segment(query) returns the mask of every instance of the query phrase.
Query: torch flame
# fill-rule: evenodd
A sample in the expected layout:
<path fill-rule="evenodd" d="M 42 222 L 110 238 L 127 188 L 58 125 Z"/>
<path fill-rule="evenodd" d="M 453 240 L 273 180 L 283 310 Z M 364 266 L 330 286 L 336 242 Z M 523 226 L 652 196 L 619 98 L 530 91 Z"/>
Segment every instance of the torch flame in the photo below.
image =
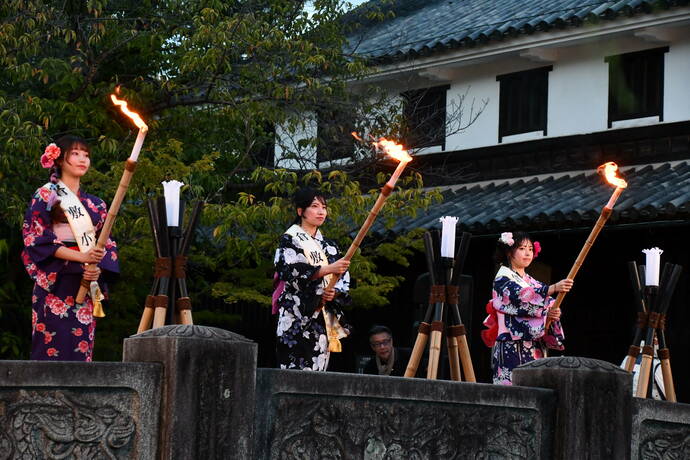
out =
<path fill-rule="evenodd" d="M 115 94 L 111 94 L 111 99 L 114 104 L 120 106 L 121 111 L 135 123 L 135 124 L 140 130 L 147 131 L 148 127 L 139 114 L 128 109 L 127 103 L 125 100 L 121 100 L 116 97 Z"/>
<path fill-rule="evenodd" d="M 603 173 L 605 178 L 608 183 L 615 186 L 619 188 L 626 188 L 628 184 L 623 178 L 617 176 L 618 166 L 615 162 L 608 162 L 601 165 L 597 169 L 599 173 Z"/>
<path fill-rule="evenodd" d="M 374 142 L 374 145 L 378 148 L 382 149 L 386 154 L 400 162 L 409 163 L 412 159 L 412 158 L 403 147 L 402 145 L 388 140 L 382 137 L 378 142 Z"/>
<path fill-rule="evenodd" d="M 363 140 L 354 130 L 351 134 L 357 141 L 362 142 L 363 142 Z"/>

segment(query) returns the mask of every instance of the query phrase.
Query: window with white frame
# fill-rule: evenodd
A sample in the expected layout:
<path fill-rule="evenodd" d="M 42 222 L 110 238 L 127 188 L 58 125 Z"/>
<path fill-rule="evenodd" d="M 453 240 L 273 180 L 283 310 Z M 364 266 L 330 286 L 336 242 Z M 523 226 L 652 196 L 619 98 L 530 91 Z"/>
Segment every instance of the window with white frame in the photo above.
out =
<path fill-rule="evenodd" d="M 647 50 L 606 57 L 605 61 L 609 63 L 609 89 L 608 122 L 609 127 L 616 121 L 658 116 L 659 121 L 663 121 L 663 91 L 664 69 L 664 54 L 669 50 L 668 46 Z"/>
<path fill-rule="evenodd" d="M 318 163 L 352 157 L 354 150 L 354 138 L 351 133 L 355 130 L 355 120 L 353 115 L 342 110 L 335 109 L 331 110 L 322 109 L 317 112 L 317 159 Z"/>
<path fill-rule="evenodd" d="M 410 91 L 402 93 L 405 125 L 403 129 L 403 139 L 407 148 L 420 148 L 440 145 L 445 150 L 446 124 L 446 95 L 450 85 L 433 87 Z"/>
<path fill-rule="evenodd" d="M 540 68 L 500 75 L 496 77 L 500 85 L 499 92 L 499 124 L 498 141 L 502 141 L 504 137 L 519 134 L 541 131 L 546 135 L 547 131 L 548 83 L 548 74 L 552 69 L 552 65 Z"/>

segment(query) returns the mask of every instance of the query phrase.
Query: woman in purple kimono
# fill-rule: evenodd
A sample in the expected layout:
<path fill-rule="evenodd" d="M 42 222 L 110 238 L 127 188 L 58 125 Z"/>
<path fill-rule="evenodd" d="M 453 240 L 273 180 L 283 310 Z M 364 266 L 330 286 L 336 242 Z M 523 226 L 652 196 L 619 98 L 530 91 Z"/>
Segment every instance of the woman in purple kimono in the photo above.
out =
<path fill-rule="evenodd" d="M 106 205 L 101 199 L 80 190 L 80 180 L 90 167 L 89 147 L 83 139 L 73 136 L 65 136 L 47 147 L 41 158 L 43 168 L 50 168 L 51 176 L 50 181 L 35 192 L 25 216 L 22 232 L 24 241 L 23 262 L 28 273 L 35 282 L 32 298 L 32 337 L 31 360 L 92 361 L 96 322 L 93 316 L 94 303 L 90 292 L 83 304 L 78 304 L 75 300 L 82 278 L 88 281 L 98 281 L 101 292 L 106 293 L 106 286 L 102 279 L 119 272 L 116 244 L 109 239 L 104 250 L 95 248 L 95 239 L 105 220 L 107 213 Z"/>
<path fill-rule="evenodd" d="M 524 271 L 538 254 L 541 248 L 538 242 L 533 242 L 529 235 L 523 232 L 511 233 L 502 233 L 497 245 L 496 257 L 500 266 L 493 283 L 492 299 L 487 306 L 488 316 L 484 323 L 490 329 L 481 333 L 486 344 L 492 347 L 492 358 L 493 384 L 512 385 L 512 370 L 520 365 L 546 356 L 546 348 L 562 350 L 563 332 L 559 318 L 561 313 L 559 308 L 552 308 L 555 301 L 550 295 L 561 291 L 566 292 L 572 288 L 573 280 L 564 279 L 552 285 L 547 285 L 533 278 Z M 547 330 L 546 325 L 547 317 L 553 320 Z"/>

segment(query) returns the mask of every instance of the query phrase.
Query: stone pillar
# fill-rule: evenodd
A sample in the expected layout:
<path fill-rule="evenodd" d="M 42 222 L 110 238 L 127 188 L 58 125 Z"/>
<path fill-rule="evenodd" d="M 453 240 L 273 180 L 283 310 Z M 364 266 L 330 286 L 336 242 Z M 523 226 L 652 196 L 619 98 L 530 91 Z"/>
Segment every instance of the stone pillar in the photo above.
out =
<path fill-rule="evenodd" d="M 557 357 L 537 360 L 519 367 L 513 371 L 513 385 L 547 388 L 557 390 L 556 428 L 552 459 L 629 459 L 631 451 L 632 399 L 632 378 L 631 374 L 608 362 L 578 357 Z"/>
<path fill-rule="evenodd" d="M 222 329 L 192 325 L 171 325 L 150 330 L 125 339 L 123 361 L 140 362 L 159 362 L 163 364 L 163 377 L 161 419 L 159 438 L 159 459 L 220 459 L 224 458 L 253 459 L 253 431 L 257 345 L 244 337 Z"/>

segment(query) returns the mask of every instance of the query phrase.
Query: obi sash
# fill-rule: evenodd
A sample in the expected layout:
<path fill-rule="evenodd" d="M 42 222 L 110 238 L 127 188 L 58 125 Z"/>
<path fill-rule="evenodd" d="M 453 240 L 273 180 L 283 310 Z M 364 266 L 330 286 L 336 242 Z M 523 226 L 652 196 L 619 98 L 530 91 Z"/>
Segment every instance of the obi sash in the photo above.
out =
<path fill-rule="evenodd" d="M 90 216 L 79 198 L 60 180 L 56 185 L 49 183 L 43 186 L 44 188 L 55 189 L 56 194 L 60 200 L 60 206 L 66 217 L 80 251 L 85 252 L 96 246 L 97 241 L 95 229 Z M 94 306 L 94 312 L 100 307 L 100 302 L 104 297 L 98 285 L 97 281 L 90 281 L 89 289 Z"/>

